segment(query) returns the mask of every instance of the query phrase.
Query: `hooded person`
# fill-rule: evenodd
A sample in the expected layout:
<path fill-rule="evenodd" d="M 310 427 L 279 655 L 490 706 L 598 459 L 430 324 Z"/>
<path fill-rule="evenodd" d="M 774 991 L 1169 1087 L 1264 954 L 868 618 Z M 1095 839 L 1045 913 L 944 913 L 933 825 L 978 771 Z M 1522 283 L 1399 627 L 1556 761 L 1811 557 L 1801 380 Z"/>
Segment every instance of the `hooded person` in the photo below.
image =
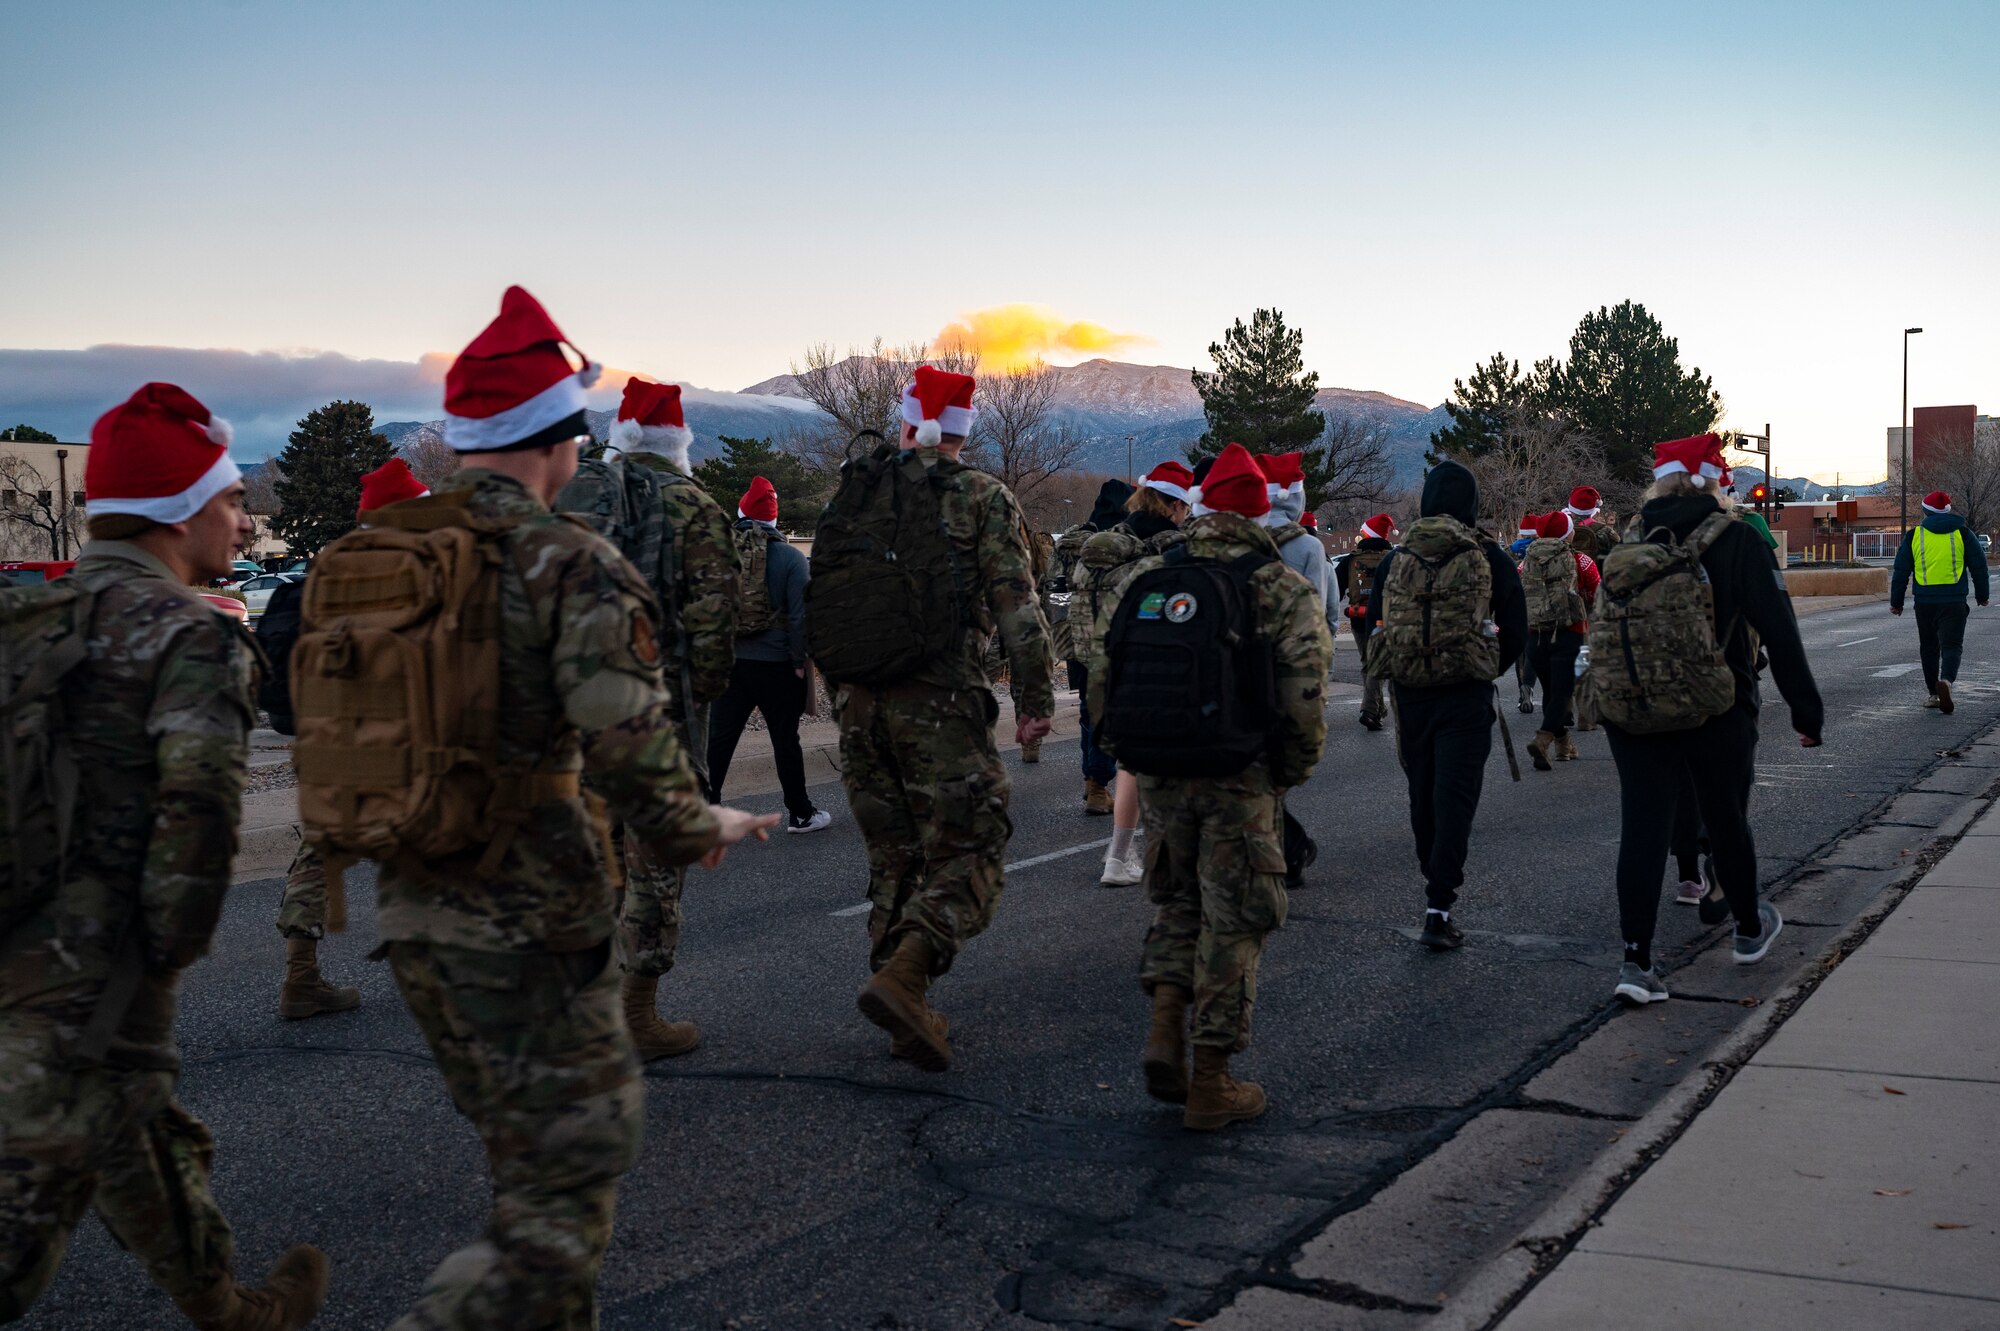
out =
<path fill-rule="evenodd" d="M 1624 960 L 1614 994 L 1626 1003 L 1641 1004 L 1669 997 L 1655 970 L 1652 948 L 1664 867 L 1674 840 L 1679 800 L 1694 796 L 1708 840 L 1714 891 L 1699 902 L 1702 922 L 1713 925 L 1734 916 L 1733 958 L 1739 965 L 1762 961 L 1783 924 L 1776 907 L 1759 900 L 1757 853 L 1749 822 L 1761 704 L 1758 667 L 1759 642 L 1803 746 L 1819 745 L 1825 714 L 1771 550 L 1751 527 L 1728 518 L 1727 470 L 1718 436 L 1706 434 L 1658 444 L 1653 485 L 1640 511 L 1638 529 L 1657 545 L 1670 538 L 1695 555 L 1706 578 L 1713 625 L 1734 692 L 1725 710 L 1689 728 L 1643 733 L 1626 729 L 1608 714 L 1602 721 L 1621 784 L 1621 830 L 1616 877 Z M 1634 595 L 1620 590 L 1632 542 L 1606 561 L 1603 584 L 1607 595 Z M 1620 668 L 1610 652 L 1593 653 L 1591 675 Z M 1628 668 L 1655 671 L 1654 662 Z"/>
<path fill-rule="evenodd" d="M 1263 1113 L 1267 1100 L 1260 1086 L 1230 1076 L 1230 1057 L 1248 1048 L 1263 939 L 1286 919 L 1285 863 L 1278 842 L 1282 791 L 1306 781 L 1321 755 L 1325 737 L 1325 683 L 1332 647 L 1316 592 L 1281 560 L 1270 531 L 1256 521 L 1270 508 L 1263 476 L 1248 451 L 1233 443 L 1225 448 L 1195 493 L 1185 546 L 1146 558 L 1114 589 L 1090 672 L 1090 703 L 1120 751 L 1142 769 L 1154 767 L 1149 757 L 1179 753 L 1186 740 L 1185 715 L 1211 708 L 1189 671 L 1169 663 L 1228 649 L 1201 613 L 1217 614 L 1207 589 L 1217 575 L 1236 578 L 1271 689 L 1256 754 L 1226 775 L 1162 775 L 1143 769 L 1138 779 L 1149 844 L 1147 891 L 1156 913 L 1141 948 L 1141 984 L 1152 1000 L 1152 1020 L 1141 1060 L 1148 1091 L 1156 1099 L 1182 1105 L 1185 1128 L 1210 1131 Z M 1161 697 L 1163 677 L 1183 681 L 1172 698 Z M 1236 573 L 1211 573 L 1212 565 L 1230 566 Z"/>
<path fill-rule="evenodd" d="M 1895 616 L 1902 613 L 1909 583 L 1915 581 L 1914 603 L 1922 671 L 1929 695 L 1924 705 L 1948 715 L 1956 709 L 1952 691 L 1962 654 L 1964 634 L 1969 616 L 1968 591 L 1982 608 L 1989 602 L 1989 570 L 1983 546 L 1961 517 L 1953 512 L 1950 494 L 1938 489 L 1922 499 L 1923 517 L 1919 526 L 1906 534 L 1896 554 L 1891 583 L 1890 610 Z"/>
<path fill-rule="evenodd" d="M 1497 713 L 1494 680 L 1513 665 L 1526 646 L 1527 618 L 1521 582 L 1508 554 L 1477 531 L 1480 495 L 1472 472 L 1448 460 L 1431 469 L 1423 486 L 1419 518 L 1379 568 L 1367 616 L 1382 636 L 1369 650 L 1369 673 L 1391 680 L 1396 705 L 1398 746 L 1407 780 L 1412 828 L 1427 899 L 1419 941 L 1435 951 L 1460 947 L 1464 937 L 1451 915 L 1460 887 Z"/>
<path fill-rule="evenodd" d="M 1087 696 L 1087 668 L 1091 618 L 1086 600 L 1088 579 L 1083 560 L 1085 546 L 1094 535 L 1111 530 L 1125 520 L 1126 506 L 1136 489 L 1127 482 L 1113 478 L 1102 482 L 1088 518 L 1062 534 L 1057 540 L 1054 557 L 1059 584 L 1064 590 L 1063 617 L 1053 628 L 1059 658 L 1066 661 L 1070 685 L 1082 698 Z M 1086 702 L 1079 709 L 1084 812 L 1092 817 L 1114 813 L 1115 760 L 1095 743 L 1095 728 Z"/>
<path fill-rule="evenodd" d="M 1535 677 L 1543 682 L 1544 723 L 1527 747 L 1536 770 L 1552 771 L 1551 761 L 1573 761 L 1579 755 L 1567 728 L 1577 660 L 1588 634 L 1587 616 L 1597 594 L 1600 576 L 1595 562 L 1569 545 L 1576 526 L 1567 511 L 1557 511 L 1541 518 L 1538 536 L 1526 549 L 1519 566 L 1530 617 L 1530 639 L 1525 653 Z"/>
<path fill-rule="evenodd" d="M 1305 511 L 1305 479 L 1300 452 L 1255 455 L 1266 482 L 1270 509 L 1258 521 L 1272 532 L 1285 563 L 1303 576 L 1322 601 L 1330 636 L 1338 630 L 1340 617 L 1338 610 L 1339 593 L 1323 544 L 1301 524 Z"/>
<path fill-rule="evenodd" d="M 1530 653 L 1525 650 L 1515 663 L 1514 670 L 1518 692 L 1518 711 L 1523 714 L 1531 714 L 1535 709 L 1535 687 L 1537 680 Z M 1539 535 L 1539 529 L 1543 516 L 1529 511 L 1521 519 L 1516 538 L 1509 547 L 1509 552 L 1518 565 L 1528 547 Z"/>
<path fill-rule="evenodd" d="M 1384 512 L 1372 516 L 1359 525 L 1356 542 L 1350 551 L 1333 562 L 1336 591 L 1344 606 L 1344 617 L 1363 663 L 1372 628 L 1367 618 L 1367 607 L 1382 560 L 1392 548 L 1397 526 L 1391 514 Z M 1371 732 L 1380 732 L 1386 712 L 1385 681 L 1363 670 L 1363 696 L 1358 715 L 1359 724 Z"/>

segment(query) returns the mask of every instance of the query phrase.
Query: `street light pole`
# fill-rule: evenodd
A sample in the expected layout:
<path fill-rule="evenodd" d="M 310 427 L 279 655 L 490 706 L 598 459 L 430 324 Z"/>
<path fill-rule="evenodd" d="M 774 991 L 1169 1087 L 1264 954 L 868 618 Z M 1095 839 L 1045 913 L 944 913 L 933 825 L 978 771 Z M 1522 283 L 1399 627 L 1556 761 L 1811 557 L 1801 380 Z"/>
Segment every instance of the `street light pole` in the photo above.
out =
<path fill-rule="evenodd" d="M 1923 329 L 1919 327 L 1909 327 L 1904 330 L 1903 359 L 1901 446 L 1900 460 L 1901 486 L 1899 506 L 1899 520 L 1902 532 L 1906 537 L 1909 530 L 1908 514 L 1909 476 L 1912 454 L 1909 420 L 1908 391 L 1909 337 L 1913 334 L 1921 334 Z"/>
<path fill-rule="evenodd" d="M 1127 444 L 1128 458 L 1127 480 L 1129 484 L 1133 483 L 1133 448 L 1135 436 L 1129 434 L 1124 438 Z"/>

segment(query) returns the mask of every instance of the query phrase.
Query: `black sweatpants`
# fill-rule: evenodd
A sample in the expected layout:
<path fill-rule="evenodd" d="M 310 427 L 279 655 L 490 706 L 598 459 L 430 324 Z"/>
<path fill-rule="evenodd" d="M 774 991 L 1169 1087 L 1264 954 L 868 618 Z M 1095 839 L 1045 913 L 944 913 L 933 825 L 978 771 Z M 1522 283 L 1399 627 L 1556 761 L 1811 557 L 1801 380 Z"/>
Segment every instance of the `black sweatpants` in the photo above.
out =
<path fill-rule="evenodd" d="M 1696 802 L 1719 883 L 1740 929 L 1758 929 L 1757 855 L 1747 814 L 1754 777 L 1758 714 L 1741 705 L 1695 729 L 1654 735 L 1632 735 L 1607 722 L 1605 728 L 1621 783 L 1621 836 L 1617 867 L 1617 889 L 1623 941 L 1650 949 L 1655 930 L 1664 868 L 1674 836 L 1678 803 L 1690 790 Z"/>
<path fill-rule="evenodd" d="M 1920 657 L 1924 677 L 1929 692 L 1936 694 L 1939 678 L 1955 683 L 1962 652 L 1964 635 L 1969 615 L 1969 604 L 1962 602 L 1914 605 L 1914 612 L 1919 638 Z"/>
<path fill-rule="evenodd" d="M 1671 852 L 1675 860 L 1678 877 L 1682 881 L 1702 881 L 1700 860 L 1710 849 L 1701 821 L 1698 795 L 1692 772 L 1684 774 L 1674 812 Z"/>
<path fill-rule="evenodd" d="M 1541 728 L 1558 738 L 1566 736 L 1575 676 L 1575 662 L 1585 640 L 1583 635 L 1569 628 L 1532 631 L 1524 658 L 1529 661 L 1533 674 L 1543 685 L 1543 721 Z"/>
<path fill-rule="evenodd" d="M 1491 751 L 1495 715 L 1493 686 L 1482 681 L 1431 688 L 1394 687 L 1398 745 L 1409 788 L 1411 822 L 1419 864 L 1426 882 L 1427 906 L 1448 912 L 1463 881 L 1471 828 L 1481 794 L 1485 766 Z"/>
<path fill-rule="evenodd" d="M 793 818 L 804 819 L 816 812 L 805 783 L 799 727 L 805 704 L 806 680 L 799 678 L 790 662 L 737 658 L 728 688 L 711 710 L 708 761 L 710 802 L 719 802 L 730 762 L 752 710 L 763 713 L 787 809 Z"/>

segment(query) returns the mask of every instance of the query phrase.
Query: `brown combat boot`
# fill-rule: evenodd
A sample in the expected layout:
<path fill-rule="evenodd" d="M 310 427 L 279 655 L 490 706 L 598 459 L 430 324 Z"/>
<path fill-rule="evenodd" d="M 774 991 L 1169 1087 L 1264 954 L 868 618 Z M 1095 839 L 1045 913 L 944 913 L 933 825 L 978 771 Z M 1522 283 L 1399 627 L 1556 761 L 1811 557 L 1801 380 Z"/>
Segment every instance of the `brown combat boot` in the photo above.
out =
<path fill-rule="evenodd" d="M 1554 757 L 1556 761 L 1565 762 L 1579 760 L 1580 756 L 1573 739 L 1572 735 L 1566 734 L 1557 741 Z"/>
<path fill-rule="evenodd" d="M 1229 1051 L 1212 1046 L 1196 1045 L 1193 1052 L 1193 1074 L 1188 1091 L 1183 1118 L 1184 1128 L 1202 1131 L 1215 1131 L 1232 1123 L 1256 1118 L 1266 1110 L 1266 1096 L 1257 1083 L 1235 1081 L 1228 1073 Z"/>
<path fill-rule="evenodd" d="M 331 985 L 320 973 L 316 956 L 317 941 L 311 938 L 287 938 L 287 971 L 280 997 L 280 1017 L 286 1020 L 300 1020 L 320 1015 L 350 1010 L 360 1005 L 361 997 L 357 988 Z"/>
<path fill-rule="evenodd" d="M 870 979 L 857 996 L 857 1007 L 869 1021 L 891 1034 L 892 1040 L 902 1041 L 909 1060 L 924 1071 L 941 1073 L 949 1069 L 952 1055 L 942 1023 L 933 1020 L 937 1015 L 928 1007 L 925 996 L 931 971 L 932 948 L 922 935 L 913 931 L 903 934 L 890 958 Z"/>
<path fill-rule="evenodd" d="M 915 1062 L 919 1052 L 924 1046 L 924 1041 L 915 1036 L 899 1035 L 892 1037 L 891 1056 L 901 1060 Z M 949 1021 L 945 1014 L 933 1008 L 927 1008 L 926 1019 L 930 1030 L 939 1042 L 945 1042 L 949 1028 Z"/>
<path fill-rule="evenodd" d="M 1557 742 L 1553 733 L 1546 730 L 1538 730 L 1534 739 L 1526 746 L 1536 771 L 1552 771 L 1550 756 L 1551 747 Z"/>
<path fill-rule="evenodd" d="M 1189 1092 L 1185 1027 L 1191 995 L 1187 989 L 1159 982 L 1153 989 L 1151 1024 L 1143 1053 L 1143 1066 L 1148 1093 L 1157 1100 L 1175 1104 L 1186 1104 Z"/>
<path fill-rule="evenodd" d="M 657 1013 L 655 1007 L 659 977 L 627 974 L 622 981 L 622 999 L 625 1018 L 637 1055 L 642 1063 L 687 1054 L 700 1044 L 699 1028 L 693 1022 L 664 1022 Z"/>
<path fill-rule="evenodd" d="M 1090 815 L 1110 815 L 1115 808 L 1111 791 L 1103 785 L 1093 780 L 1086 779 L 1084 795 L 1085 812 Z"/>
<path fill-rule="evenodd" d="M 1023 764 L 1038 764 L 1041 756 L 1042 740 L 1041 736 L 1025 741 L 1020 746 L 1020 759 Z"/>
<path fill-rule="evenodd" d="M 249 1289 L 227 1274 L 206 1291 L 176 1299 L 177 1305 L 199 1331 L 295 1331 L 310 1324 L 326 1298 L 329 1281 L 329 1261 L 321 1251 L 311 1245 L 296 1245 L 280 1255 L 261 1288 Z"/>

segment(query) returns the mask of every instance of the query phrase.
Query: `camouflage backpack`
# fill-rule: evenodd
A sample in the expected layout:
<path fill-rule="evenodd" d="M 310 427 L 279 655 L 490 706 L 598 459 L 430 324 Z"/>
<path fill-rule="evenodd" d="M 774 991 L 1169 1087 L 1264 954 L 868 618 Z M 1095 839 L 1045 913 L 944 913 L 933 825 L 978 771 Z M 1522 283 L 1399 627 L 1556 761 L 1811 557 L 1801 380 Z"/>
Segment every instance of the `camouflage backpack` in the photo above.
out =
<path fill-rule="evenodd" d="M 1594 521 L 1576 523 L 1570 542 L 1573 549 L 1601 563 L 1610 550 L 1618 543 L 1619 537 L 1614 528 L 1607 523 Z"/>
<path fill-rule="evenodd" d="M 1530 628 L 1546 632 L 1564 628 L 1584 620 L 1586 611 L 1579 587 L 1575 555 L 1564 540 L 1541 537 L 1530 544 L 1524 554 L 1521 569 Z"/>
<path fill-rule="evenodd" d="M 1347 558 L 1348 579 L 1347 599 L 1349 618 L 1362 619 L 1371 597 L 1378 569 L 1389 551 L 1385 549 L 1356 549 Z"/>
<path fill-rule="evenodd" d="M 1053 658 L 1058 661 L 1082 660 L 1069 621 L 1069 611 L 1077 580 L 1078 564 L 1083 548 L 1096 529 L 1086 524 L 1079 524 L 1062 533 L 1055 541 L 1044 592 L 1044 611 L 1051 628 L 1051 648 Z"/>
<path fill-rule="evenodd" d="M 665 607 L 668 603 L 667 592 L 659 583 L 667 568 L 666 554 L 671 540 L 659 494 L 660 479 L 650 467 L 629 465 L 620 458 L 607 458 L 601 453 L 580 459 L 576 473 L 555 499 L 554 511 L 574 515 L 612 544 L 640 571 Z"/>
<path fill-rule="evenodd" d="M 1145 542 L 1120 524 L 1091 536 L 1084 544 L 1071 581 L 1070 621 L 1071 643 L 1075 651 L 1075 659 L 1088 662 L 1098 646 L 1099 621 L 1103 608 L 1124 580 L 1121 574 L 1151 552 Z"/>
<path fill-rule="evenodd" d="M 87 638 L 95 604 L 95 588 L 73 575 L 51 582 L 0 590 L 0 737 L 0 775 L 5 781 L 6 817 L 0 835 L 0 937 L 5 937 L 55 896 L 65 878 L 80 774 L 65 721 L 65 677 L 88 657 Z"/>
<path fill-rule="evenodd" d="M 806 634 L 809 654 L 831 683 L 880 687 L 900 681 L 959 646 L 968 623 L 966 581 L 945 524 L 940 494 L 965 467 L 941 456 L 930 463 L 885 441 L 868 455 L 842 464 L 840 483 L 814 531 L 813 576 L 806 589 Z"/>
<path fill-rule="evenodd" d="M 1488 628 L 1492 597 L 1492 571 L 1476 533 L 1453 517 L 1438 515 L 1415 521 L 1396 550 L 1382 593 L 1383 616 L 1380 630 L 1371 638 L 1366 663 L 1367 674 L 1409 687 L 1431 687 L 1469 681 L 1490 681 L 1500 673 L 1497 636 Z"/>
<path fill-rule="evenodd" d="M 1605 556 L 1596 615 L 1589 634 L 1590 658 L 1585 693 L 1592 719 L 1610 722 L 1631 733 L 1648 734 L 1692 729 L 1727 711 L 1735 701 L 1735 679 L 1722 651 L 1735 625 L 1718 636 L 1714 620 L 1713 591 L 1700 560 L 1732 520 L 1723 512 L 1706 517 L 1682 543 L 1665 528 L 1643 533 L 1636 529 Z"/>
<path fill-rule="evenodd" d="M 739 564 L 742 574 L 736 633 L 739 638 L 764 632 L 778 626 L 779 619 L 770 599 L 767 583 L 768 553 L 771 543 L 783 539 L 777 532 L 753 523 L 737 525 L 733 533 Z"/>

